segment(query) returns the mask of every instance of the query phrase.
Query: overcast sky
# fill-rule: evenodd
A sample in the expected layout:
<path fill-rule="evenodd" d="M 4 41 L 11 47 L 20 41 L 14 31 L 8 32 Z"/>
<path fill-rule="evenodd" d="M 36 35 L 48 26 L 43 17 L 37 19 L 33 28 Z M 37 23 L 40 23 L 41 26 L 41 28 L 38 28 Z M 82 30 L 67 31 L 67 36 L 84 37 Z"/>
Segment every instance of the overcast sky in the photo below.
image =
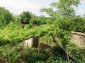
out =
<path fill-rule="evenodd" d="M 9 11 L 15 15 L 19 15 L 21 12 L 25 11 L 29 11 L 37 15 L 38 15 L 42 14 L 40 13 L 40 9 L 44 7 L 49 7 L 50 3 L 52 2 L 59 1 L 57 0 L 0 0 L 0 6 L 4 7 L 9 10 Z M 81 15 L 85 14 L 85 0 L 83 0 L 79 6 L 80 7 L 76 8 L 76 13 L 80 15 Z M 64 0 L 62 0 L 62 1 L 63 1 Z"/>

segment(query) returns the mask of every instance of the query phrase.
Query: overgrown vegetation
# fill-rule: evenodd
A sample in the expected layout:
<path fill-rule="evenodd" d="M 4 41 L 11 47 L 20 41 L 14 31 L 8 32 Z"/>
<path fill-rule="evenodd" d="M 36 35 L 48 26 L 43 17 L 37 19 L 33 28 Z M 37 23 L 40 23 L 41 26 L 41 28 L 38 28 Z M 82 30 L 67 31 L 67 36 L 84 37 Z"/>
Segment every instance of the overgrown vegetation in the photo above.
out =
<path fill-rule="evenodd" d="M 85 59 L 84 52 L 85 50 L 78 47 L 71 43 L 70 38 L 71 40 L 70 34 L 71 36 L 71 31 L 80 32 L 85 32 L 85 21 L 84 17 L 79 16 L 75 15 L 75 11 L 73 7 L 71 6 L 75 6 L 77 7 L 80 2 L 80 0 L 59 0 L 59 2 L 53 2 L 49 8 L 45 8 L 41 9 L 41 12 L 43 12 L 47 13 L 49 17 L 41 16 L 36 16 L 28 11 L 25 11 L 18 16 L 12 16 L 12 15 L 9 11 L 2 7 L 0 7 L 0 24 L 1 28 L 0 29 L 0 62 L 9 63 L 23 63 L 21 62 L 28 63 L 69 63 L 67 62 L 74 63 L 83 63 L 85 62 L 84 57 Z M 42 37 L 42 41 L 44 40 L 43 37 L 48 37 L 47 41 L 50 41 L 50 36 L 51 38 L 51 42 L 55 42 L 50 44 L 54 45 L 53 46 L 47 49 L 42 49 L 38 50 L 38 48 L 28 48 L 24 49 L 23 47 L 19 45 L 19 42 L 21 42 L 27 39 L 32 38 L 37 36 L 40 37 Z M 74 45 L 74 49 L 73 47 Z"/>
<path fill-rule="evenodd" d="M 12 18 L 13 18 L 11 13 L 6 9 L 2 7 L 0 7 L 0 28 L 3 26 L 5 26 L 10 23 L 11 20 L 12 22 Z"/>

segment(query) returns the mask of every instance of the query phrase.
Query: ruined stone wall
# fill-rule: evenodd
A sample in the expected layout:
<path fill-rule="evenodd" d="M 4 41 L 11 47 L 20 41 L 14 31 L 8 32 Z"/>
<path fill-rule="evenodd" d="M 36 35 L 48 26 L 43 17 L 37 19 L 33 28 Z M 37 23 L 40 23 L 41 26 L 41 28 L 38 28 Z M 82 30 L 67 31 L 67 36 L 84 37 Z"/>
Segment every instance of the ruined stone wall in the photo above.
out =
<path fill-rule="evenodd" d="M 73 32 L 71 37 L 71 41 L 76 45 L 82 48 L 85 48 L 85 34 L 83 33 L 77 32 Z"/>
<path fill-rule="evenodd" d="M 19 44 L 25 48 L 30 47 L 31 49 L 33 42 L 33 38 L 31 38 L 29 39 L 24 41 Z"/>

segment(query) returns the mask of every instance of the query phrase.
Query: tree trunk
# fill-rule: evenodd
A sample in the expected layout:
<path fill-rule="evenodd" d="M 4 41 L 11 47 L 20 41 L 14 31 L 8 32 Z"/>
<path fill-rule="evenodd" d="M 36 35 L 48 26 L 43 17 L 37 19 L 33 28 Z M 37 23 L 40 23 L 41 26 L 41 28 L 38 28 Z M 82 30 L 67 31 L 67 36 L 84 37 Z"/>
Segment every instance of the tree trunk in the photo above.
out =
<path fill-rule="evenodd" d="M 56 39 L 54 35 L 53 34 L 51 35 L 54 43 L 56 43 L 56 44 L 58 48 L 58 50 L 56 52 L 59 50 L 61 51 L 64 56 L 62 58 L 65 60 L 69 61 L 71 63 L 69 60 L 69 59 L 77 63 L 81 63 L 81 62 L 69 55 L 67 51 L 61 46 L 58 44 Z"/>
<path fill-rule="evenodd" d="M 53 34 L 51 35 L 54 43 L 56 43 L 57 47 L 57 49 L 58 49 L 60 54 L 63 55 L 64 55 L 63 58 L 65 60 L 69 61 L 69 58 L 67 52 L 63 47 L 58 44 L 56 39 L 54 35 Z M 57 52 L 57 51 L 56 50 L 56 52 Z M 63 54 L 61 54 L 61 53 L 62 53 Z"/>

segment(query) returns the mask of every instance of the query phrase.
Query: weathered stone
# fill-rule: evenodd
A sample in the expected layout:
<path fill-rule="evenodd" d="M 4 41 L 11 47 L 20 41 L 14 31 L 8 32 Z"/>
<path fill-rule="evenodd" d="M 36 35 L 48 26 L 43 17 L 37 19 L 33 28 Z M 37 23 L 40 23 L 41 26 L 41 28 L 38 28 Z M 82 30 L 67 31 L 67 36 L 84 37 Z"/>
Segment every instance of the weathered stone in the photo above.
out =
<path fill-rule="evenodd" d="M 71 41 L 76 45 L 82 48 L 85 48 L 85 33 L 77 32 L 72 32 Z"/>

